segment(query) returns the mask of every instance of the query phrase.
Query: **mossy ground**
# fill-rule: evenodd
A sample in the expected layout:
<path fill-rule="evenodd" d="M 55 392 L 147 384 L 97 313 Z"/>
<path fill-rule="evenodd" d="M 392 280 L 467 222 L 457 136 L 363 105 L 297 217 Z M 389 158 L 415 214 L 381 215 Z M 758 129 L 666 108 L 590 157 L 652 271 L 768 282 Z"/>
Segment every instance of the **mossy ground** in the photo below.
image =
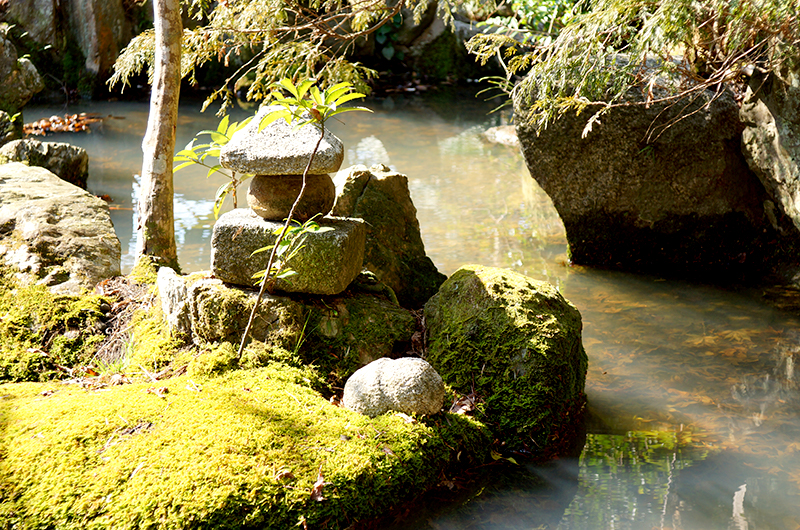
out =
<path fill-rule="evenodd" d="M 460 461 L 482 460 L 488 439 L 480 425 L 462 416 L 439 415 L 408 424 L 399 416 L 385 415 L 373 420 L 330 404 L 309 387 L 313 373 L 277 363 L 255 370 L 237 370 L 212 378 L 175 377 L 154 388 L 152 383 L 121 385 L 102 390 L 87 390 L 79 386 L 50 383 L 0 384 L 0 528 L 293 528 L 304 523 L 310 528 L 346 528 L 356 521 L 374 517 L 436 483 L 438 475 L 460 454 Z M 326 500 L 311 498 L 315 488 Z"/>
<path fill-rule="evenodd" d="M 61 295 L 53 294 L 44 286 L 19 286 L 8 269 L 0 268 L 0 381 L 33 381 L 50 379 L 59 373 L 59 366 L 68 368 L 89 360 L 104 336 L 100 327 L 104 315 L 100 305 L 106 300 L 98 295 L 88 294 L 84 296 Z"/>

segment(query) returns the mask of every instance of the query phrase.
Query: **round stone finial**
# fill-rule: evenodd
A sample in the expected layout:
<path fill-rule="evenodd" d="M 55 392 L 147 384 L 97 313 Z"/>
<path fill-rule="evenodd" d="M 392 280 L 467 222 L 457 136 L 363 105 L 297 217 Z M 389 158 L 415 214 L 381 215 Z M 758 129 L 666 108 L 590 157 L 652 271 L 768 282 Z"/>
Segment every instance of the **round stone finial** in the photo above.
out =
<path fill-rule="evenodd" d="M 295 130 L 295 124 L 287 123 L 283 118 L 275 120 L 259 132 L 258 128 L 263 118 L 271 112 L 284 109 L 281 105 L 274 105 L 261 108 L 248 125 L 234 134 L 229 143 L 222 147 L 219 158 L 221 166 L 234 171 L 259 175 L 302 175 L 320 135 L 320 128 L 312 123 Z M 316 175 L 334 173 L 340 168 L 344 155 L 343 143 L 326 128 L 323 137 L 308 173 Z"/>

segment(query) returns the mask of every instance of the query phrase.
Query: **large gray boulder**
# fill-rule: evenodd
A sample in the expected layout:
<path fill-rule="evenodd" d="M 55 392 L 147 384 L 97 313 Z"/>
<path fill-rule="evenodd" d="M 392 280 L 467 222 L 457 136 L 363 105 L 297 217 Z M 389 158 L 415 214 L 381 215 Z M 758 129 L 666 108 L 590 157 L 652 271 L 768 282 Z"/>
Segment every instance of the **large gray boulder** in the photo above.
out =
<path fill-rule="evenodd" d="M 421 307 L 436 291 L 446 278 L 426 255 L 415 208 L 410 196 L 407 177 L 380 164 L 368 168 L 362 165 L 353 166 L 339 172 L 334 179 L 338 195 L 331 214 L 338 216 L 362 218 L 366 223 L 366 239 L 364 267 L 375 274 L 381 281 L 393 289 L 401 306 L 415 308 Z"/>
<path fill-rule="evenodd" d="M 235 133 L 230 141 L 220 151 L 220 165 L 234 171 L 258 175 L 302 175 L 320 136 L 320 129 L 313 124 L 308 124 L 296 130 L 294 123 L 288 123 L 283 119 L 275 120 L 260 131 L 258 130 L 262 119 L 272 112 L 282 110 L 282 106 L 273 105 L 262 107 L 248 125 Z M 326 129 L 308 173 L 318 175 L 336 172 L 342 164 L 344 153 L 343 144 L 330 130 Z"/>
<path fill-rule="evenodd" d="M 738 106 L 729 90 L 718 95 L 708 90 L 695 98 L 671 102 L 617 107 L 608 112 L 585 138 L 581 137 L 587 118 L 601 107 L 592 104 L 579 115 L 565 113 L 538 135 L 532 125 L 517 124 L 517 132 L 530 173 L 552 200 L 565 226 L 571 260 L 578 264 L 653 273 L 722 279 L 731 276 L 740 277 L 759 272 L 772 263 L 779 234 L 769 219 L 768 194 L 743 157 L 740 146 L 742 128 Z M 515 102 L 517 116 L 524 116 L 530 103 L 519 97 Z M 626 95 L 629 103 L 643 103 L 642 91 L 633 89 Z"/>
<path fill-rule="evenodd" d="M 48 170 L 16 163 L 0 164 L 0 260 L 17 271 L 17 278 L 26 283 L 37 283 L 49 286 L 51 291 L 62 293 L 77 293 L 84 289 L 91 289 L 100 281 L 120 274 L 120 243 L 114 231 L 107 204 L 102 200 L 79 188 L 62 180 Z"/>
<path fill-rule="evenodd" d="M 787 72 L 780 80 L 773 75 L 766 76 L 756 73 L 751 79 L 741 109 L 741 117 L 746 126 L 742 135 L 742 149 L 749 165 L 762 182 L 780 211 L 790 218 L 796 229 L 800 231 L 800 72 Z"/>
<path fill-rule="evenodd" d="M 319 220 L 320 231 L 305 234 L 301 250 L 285 262 L 286 266 L 297 274 L 276 280 L 275 289 L 279 291 L 326 295 L 340 294 L 354 280 L 361 270 L 364 251 L 365 232 L 363 220 L 357 219 L 347 219 L 324 217 Z M 229 283 L 251 287 L 258 281 L 252 276 L 267 268 L 270 252 L 265 251 L 253 254 L 257 250 L 270 246 L 277 240 L 277 233 L 284 223 L 264 220 L 250 209 L 238 208 L 224 214 L 216 221 L 212 234 L 211 268 L 215 276 Z"/>
<path fill-rule="evenodd" d="M 420 358 L 407 357 L 396 359 L 384 358 L 378 359 L 358 370 L 347 380 L 343 391 L 342 406 L 368 416 L 373 417 L 392 411 L 408 414 L 430 415 L 438 413 L 442 409 L 445 390 L 443 380 L 429 363 Z"/>
<path fill-rule="evenodd" d="M 57 33 L 57 2 L 53 0 L 16 0 L 8 3 L 6 18 L 17 24 L 26 31 L 31 39 L 39 44 L 55 43 Z"/>
<path fill-rule="evenodd" d="M 564 444 L 572 441 L 585 403 L 584 387 L 588 360 L 581 341 L 581 313 L 550 284 L 534 280 L 510 270 L 468 264 L 455 272 L 425 306 L 424 312 L 428 339 L 426 358 L 453 390 L 475 406 L 476 418 L 486 423 L 509 449 L 525 449 L 540 457 L 571 451 Z"/>
<path fill-rule="evenodd" d="M 39 166 L 47 169 L 64 180 L 81 188 L 86 189 L 88 174 L 89 157 L 85 149 L 65 143 L 53 142 L 42 142 L 32 139 L 10 141 L 0 149 L 0 160 L 5 159 L 9 161 L 22 162 L 30 166 Z"/>

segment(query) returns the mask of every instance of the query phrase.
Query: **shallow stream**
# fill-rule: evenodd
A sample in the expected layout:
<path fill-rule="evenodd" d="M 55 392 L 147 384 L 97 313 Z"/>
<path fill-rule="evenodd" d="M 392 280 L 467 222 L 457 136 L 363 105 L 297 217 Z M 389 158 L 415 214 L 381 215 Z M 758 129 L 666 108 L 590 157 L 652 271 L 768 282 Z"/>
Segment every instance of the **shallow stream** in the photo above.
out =
<path fill-rule="evenodd" d="M 395 528 L 464 529 L 800 529 L 800 365 L 800 319 L 763 302 L 757 290 L 717 287 L 568 266 L 564 229 L 549 199 L 530 177 L 520 154 L 512 148 L 484 143 L 479 133 L 505 121 L 506 113 L 487 114 L 495 106 L 460 92 L 444 90 L 424 97 L 408 95 L 368 101 L 375 113 L 349 113 L 330 126 L 346 145 L 345 165 L 383 163 L 407 175 L 429 257 L 447 275 L 468 262 L 509 268 L 555 285 L 583 314 L 584 344 L 590 360 L 587 386 L 590 414 L 586 444 L 578 459 L 562 459 L 545 466 L 521 468 L 512 480 L 493 481 L 477 491 L 464 490 L 463 503 L 423 512 Z M 54 135 L 46 139 L 82 145 L 90 153 L 90 192 L 111 197 L 112 217 L 123 248 L 123 273 L 131 269 L 135 247 L 134 208 L 148 104 L 112 102 L 70 106 L 68 112 L 91 112 L 110 117 L 90 134 Z M 183 272 L 208 269 L 215 189 L 224 182 L 199 170 L 183 169 L 175 177 L 176 235 Z M 200 130 L 217 126 L 212 112 L 199 114 L 200 102 L 182 105 L 177 144 L 181 148 Z M 62 107 L 26 107 L 25 121 L 67 112 Z M 234 120 L 250 114 L 237 109 Z"/>

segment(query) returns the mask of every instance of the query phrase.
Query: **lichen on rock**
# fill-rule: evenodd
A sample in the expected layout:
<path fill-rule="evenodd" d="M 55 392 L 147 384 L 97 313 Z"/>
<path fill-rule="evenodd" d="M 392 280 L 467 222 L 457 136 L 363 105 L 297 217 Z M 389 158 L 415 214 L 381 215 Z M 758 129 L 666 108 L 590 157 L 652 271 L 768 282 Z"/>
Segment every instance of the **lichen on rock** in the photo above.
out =
<path fill-rule="evenodd" d="M 525 449 L 540 458 L 565 450 L 561 445 L 571 441 L 563 434 L 574 429 L 585 401 L 584 388 L 588 360 L 581 341 L 581 313 L 550 284 L 537 281 L 510 270 L 468 264 L 455 272 L 425 306 L 425 317 L 428 328 L 427 359 L 454 390 L 464 395 L 474 393 L 479 401 L 477 418 L 486 423 L 509 449 Z"/>

